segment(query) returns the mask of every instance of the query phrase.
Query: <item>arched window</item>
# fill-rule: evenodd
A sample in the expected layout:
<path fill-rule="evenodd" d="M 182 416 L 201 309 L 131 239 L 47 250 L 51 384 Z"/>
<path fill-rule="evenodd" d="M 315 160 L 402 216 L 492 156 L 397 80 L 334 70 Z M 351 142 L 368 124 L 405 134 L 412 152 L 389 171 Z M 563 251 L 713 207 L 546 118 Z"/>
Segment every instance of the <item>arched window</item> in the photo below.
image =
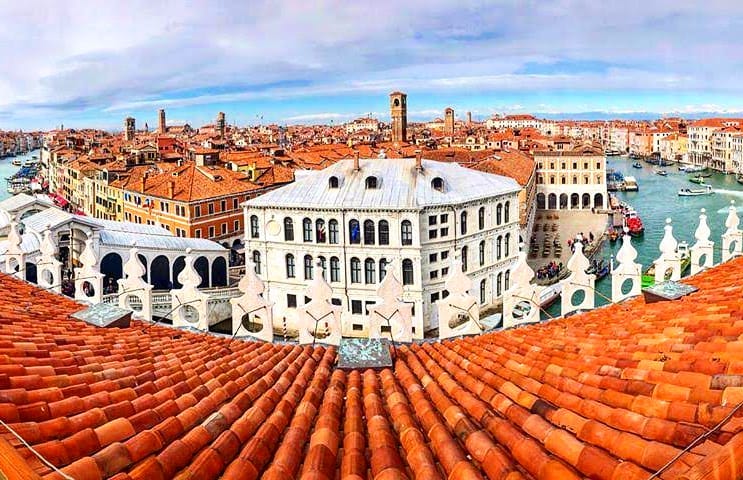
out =
<path fill-rule="evenodd" d="M 365 270 L 365 284 L 371 284 L 376 283 L 376 272 L 375 274 L 376 266 L 376 262 L 371 258 L 367 258 L 365 261 L 364 272 Z"/>
<path fill-rule="evenodd" d="M 311 242 L 312 240 L 312 221 L 308 218 L 304 218 L 303 221 L 303 241 L 306 242 Z"/>
<path fill-rule="evenodd" d="M 509 223 L 510 221 L 510 201 L 506 201 L 505 203 L 504 212 L 504 221 L 505 223 Z"/>
<path fill-rule="evenodd" d="M 444 182 L 442 178 L 440 177 L 434 177 L 431 183 L 433 189 L 439 191 L 439 192 L 443 192 L 444 188 Z"/>
<path fill-rule="evenodd" d="M 315 223 L 315 237 L 317 243 L 326 243 L 326 234 L 325 221 L 321 219 L 317 219 Z"/>
<path fill-rule="evenodd" d="M 504 290 L 508 290 L 510 285 L 510 270 L 507 270 L 504 275 Z"/>
<path fill-rule="evenodd" d="M 259 251 L 255 249 L 252 253 L 252 258 L 253 262 L 255 265 L 255 273 L 257 274 L 261 274 L 261 255 Z"/>
<path fill-rule="evenodd" d="M 287 254 L 285 258 L 286 274 L 287 278 L 295 278 L 295 260 L 293 255 L 291 254 Z"/>
<path fill-rule="evenodd" d="M 462 211 L 460 215 L 460 233 L 464 236 L 467 232 L 467 213 L 466 211 Z"/>
<path fill-rule="evenodd" d="M 502 236 L 498 236 L 496 240 L 496 259 L 499 260 L 502 258 L 502 248 L 503 238 Z"/>
<path fill-rule="evenodd" d="M 253 214 L 250 218 L 250 226 L 251 238 L 258 238 L 259 236 L 259 221 L 257 216 Z"/>
<path fill-rule="evenodd" d="M 377 177 L 373 176 L 370 176 L 366 178 L 365 183 L 366 189 L 376 189 L 378 188 L 378 184 Z"/>
<path fill-rule="evenodd" d="M 485 227 L 485 209 L 484 207 L 480 207 L 478 211 L 478 228 L 482 231 Z"/>
<path fill-rule="evenodd" d="M 413 285 L 414 281 L 413 262 L 409 259 L 404 259 L 402 263 L 402 267 L 403 285 Z"/>
<path fill-rule="evenodd" d="M 329 244 L 338 244 L 338 234 L 339 232 L 338 227 L 338 223 L 334 218 L 328 222 L 329 238 Z"/>
<path fill-rule="evenodd" d="M 354 256 L 350 261 L 351 279 L 351 283 L 361 283 L 360 274 L 361 276 L 360 260 Z"/>
<path fill-rule="evenodd" d="M 496 294 L 497 296 L 501 296 L 502 292 L 502 272 L 498 274 L 496 278 Z"/>
<path fill-rule="evenodd" d="M 462 272 L 466 272 L 468 268 L 468 263 L 467 259 L 468 253 L 468 248 L 469 247 L 465 246 L 461 248 L 461 252 Z"/>
<path fill-rule="evenodd" d="M 322 275 L 324 279 L 327 279 L 327 262 L 325 257 L 323 256 L 319 256 L 318 258 L 320 265 L 322 269 Z"/>
<path fill-rule="evenodd" d="M 504 251 L 505 257 L 509 257 L 510 245 L 510 237 L 511 237 L 510 233 L 505 234 L 504 247 Z"/>
<path fill-rule="evenodd" d="M 480 266 L 484 266 L 485 262 L 485 242 L 481 241 L 479 245 L 479 262 Z"/>
<path fill-rule="evenodd" d="M 502 204 L 499 203 L 496 207 L 496 224 L 501 226 L 502 222 L 502 212 L 503 208 Z"/>
<path fill-rule="evenodd" d="M 387 272 L 386 271 L 388 263 L 387 259 L 386 258 L 382 258 L 379 262 L 379 281 L 381 282 L 385 277 Z"/>
<path fill-rule="evenodd" d="M 339 186 L 339 181 L 338 177 L 334 176 L 331 176 L 329 179 L 329 188 L 333 189 L 337 189 Z"/>
<path fill-rule="evenodd" d="M 401 224 L 401 242 L 403 246 L 407 246 L 412 245 L 413 241 L 412 240 L 412 224 L 409 220 L 404 220 Z"/>
<path fill-rule="evenodd" d="M 312 280 L 313 278 L 313 273 L 312 256 L 310 255 L 305 255 L 304 258 L 304 279 L 307 280 Z"/>
<path fill-rule="evenodd" d="M 375 242 L 375 223 L 371 220 L 366 220 L 364 223 L 364 245 L 373 245 Z"/>
<path fill-rule="evenodd" d="M 480 283 L 479 292 L 480 290 L 480 303 L 483 304 L 486 302 L 486 280 L 482 279 Z"/>
<path fill-rule="evenodd" d="M 358 220 L 353 219 L 349 221 L 349 244 L 360 244 L 361 238 L 360 226 Z"/>
<path fill-rule="evenodd" d="M 379 241 L 379 245 L 389 245 L 389 223 L 385 220 L 380 220 L 378 224 Z"/>
<path fill-rule="evenodd" d="M 293 241 L 294 239 L 293 220 L 289 217 L 285 217 L 284 220 L 284 233 L 285 241 Z"/>
<path fill-rule="evenodd" d="M 336 282 L 340 281 L 340 274 L 339 259 L 336 257 L 330 257 L 330 282 Z"/>

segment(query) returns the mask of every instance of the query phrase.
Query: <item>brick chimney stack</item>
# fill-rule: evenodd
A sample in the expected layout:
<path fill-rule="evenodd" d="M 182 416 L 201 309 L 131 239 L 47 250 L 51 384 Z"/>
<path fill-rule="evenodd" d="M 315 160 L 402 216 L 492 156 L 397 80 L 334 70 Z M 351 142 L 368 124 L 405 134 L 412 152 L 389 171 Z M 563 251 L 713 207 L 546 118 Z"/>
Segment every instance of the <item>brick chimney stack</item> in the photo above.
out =
<path fill-rule="evenodd" d="M 353 171 L 358 171 L 360 170 L 360 166 L 359 151 L 355 151 L 355 154 L 353 164 Z"/>
<path fill-rule="evenodd" d="M 421 150 L 417 150 L 415 151 L 416 165 L 416 170 L 418 171 L 422 171 L 422 154 Z"/>
<path fill-rule="evenodd" d="M 173 199 L 174 197 L 175 186 L 175 182 L 173 181 L 169 181 L 168 186 L 168 194 L 169 198 Z"/>

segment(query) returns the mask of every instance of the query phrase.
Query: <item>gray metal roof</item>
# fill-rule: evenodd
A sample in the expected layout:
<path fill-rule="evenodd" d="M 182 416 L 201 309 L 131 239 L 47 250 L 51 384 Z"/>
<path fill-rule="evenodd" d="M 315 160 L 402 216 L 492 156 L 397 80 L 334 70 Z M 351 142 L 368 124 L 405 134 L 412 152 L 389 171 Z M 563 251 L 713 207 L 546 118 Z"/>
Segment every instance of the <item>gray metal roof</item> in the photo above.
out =
<path fill-rule="evenodd" d="M 137 233 L 118 231 L 105 229 L 99 233 L 101 244 L 107 246 L 130 247 L 136 243 L 137 248 L 150 249 L 154 249 L 185 252 L 189 247 L 195 251 L 203 252 L 207 251 L 212 252 L 226 253 L 227 249 L 218 243 L 205 239 L 178 237 L 171 235 L 155 235 L 147 233 Z"/>
<path fill-rule="evenodd" d="M 27 254 L 31 254 L 40 251 L 40 238 L 36 234 L 32 233 L 25 233 L 21 235 L 22 241 L 21 246 L 22 251 Z M 7 239 L 0 242 L 0 255 L 4 255 L 7 251 L 8 243 Z"/>
<path fill-rule="evenodd" d="M 462 203 L 501 194 L 519 192 L 520 187 L 514 179 L 465 168 L 456 163 L 422 160 L 423 171 L 416 171 L 414 158 L 402 159 L 361 159 L 359 171 L 353 171 L 353 160 L 339 161 L 325 169 L 308 175 L 298 176 L 295 182 L 245 202 L 248 207 L 339 208 L 392 209 L 418 209 L 422 207 Z M 370 176 L 377 176 L 377 189 L 366 189 L 366 179 Z M 433 189 L 432 180 L 437 177 L 443 178 L 444 191 Z M 339 189 L 329 189 L 329 180 L 333 175 L 339 178 Z"/>
<path fill-rule="evenodd" d="M 20 193 L 0 201 L 0 210 L 3 210 L 7 212 L 12 212 L 31 204 L 35 203 L 39 203 L 43 205 L 49 206 L 53 205 L 52 201 L 46 197 L 36 197 L 24 193 Z"/>

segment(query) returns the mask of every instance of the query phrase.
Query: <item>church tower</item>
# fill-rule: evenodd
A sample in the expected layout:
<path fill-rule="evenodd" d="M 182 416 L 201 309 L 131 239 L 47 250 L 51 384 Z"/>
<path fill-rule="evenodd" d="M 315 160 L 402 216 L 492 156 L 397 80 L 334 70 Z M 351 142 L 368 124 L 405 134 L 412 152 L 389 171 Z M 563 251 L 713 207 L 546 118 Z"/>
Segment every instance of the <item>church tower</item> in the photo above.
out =
<path fill-rule="evenodd" d="M 167 129 L 166 124 L 166 114 L 164 109 L 159 109 L 159 114 L 158 133 L 162 134 L 166 133 Z"/>
<path fill-rule="evenodd" d="M 135 134 L 135 119 L 131 117 L 127 117 L 125 120 L 125 125 L 124 130 L 125 134 L 124 138 L 126 141 L 130 141 L 134 140 Z"/>
<path fill-rule="evenodd" d="M 216 121 L 216 128 L 219 134 L 221 140 L 225 138 L 225 136 L 226 120 L 224 112 L 218 112 L 217 118 Z"/>
<path fill-rule="evenodd" d="M 400 92 L 394 92 L 390 94 L 390 106 L 392 125 L 392 142 L 407 142 L 407 101 L 406 103 L 407 94 Z"/>
<path fill-rule="evenodd" d="M 450 107 L 446 107 L 445 111 L 444 132 L 446 136 L 453 137 L 454 135 L 454 110 Z"/>

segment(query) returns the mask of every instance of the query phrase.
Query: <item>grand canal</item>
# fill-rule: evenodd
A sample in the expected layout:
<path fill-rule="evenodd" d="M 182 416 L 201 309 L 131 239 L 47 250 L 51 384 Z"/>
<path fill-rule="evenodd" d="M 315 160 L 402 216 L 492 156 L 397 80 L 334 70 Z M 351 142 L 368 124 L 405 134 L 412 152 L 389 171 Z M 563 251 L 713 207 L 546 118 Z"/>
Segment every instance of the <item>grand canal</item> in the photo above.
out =
<path fill-rule="evenodd" d="M 713 174 L 704 181 L 713 187 L 714 195 L 691 197 L 682 197 L 677 195 L 678 190 L 685 188 L 699 188 L 688 180 L 692 175 L 680 172 L 675 165 L 661 168 L 669 173 L 665 177 L 654 173 L 659 167 L 642 162 L 643 169 L 632 168 L 633 160 L 623 157 L 608 157 L 607 168 L 638 178 L 639 192 L 615 192 L 619 199 L 632 205 L 639 213 L 646 228 L 643 237 L 631 239 L 638 253 L 637 262 L 643 265 L 643 269 L 647 268 L 660 254 L 658 247 L 663 236 L 666 217 L 672 219 L 674 237 L 679 241 L 686 240 L 690 246 L 695 243 L 694 233 L 698 225 L 700 209 L 705 207 L 708 218 L 708 224 L 712 233 L 710 238 L 715 242 L 715 263 L 720 262 L 721 242 L 720 237 L 725 229 L 724 225 L 731 199 L 735 201 L 743 217 L 743 185 L 738 184 L 734 175 Z M 596 300 L 597 306 L 609 303 L 602 296 L 610 297 L 611 280 L 608 276 L 598 282 Z M 621 245 L 621 240 L 612 244 L 607 241 L 599 255 L 608 261 L 618 250 Z M 546 311 L 553 316 L 560 314 L 559 300 Z"/>
<path fill-rule="evenodd" d="M 21 168 L 12 164 L 13 160 L 19 159 L 23 162 L 33 157 L 31 156 L 40 156 L 40 150 L 35 150 L 26 154 L 13 157 L 9 157 L 0 159 L 0 200 L 4 200 L 12 195 L 7 190 L 7 184 L 6 179 L 16 173 Z"/>

